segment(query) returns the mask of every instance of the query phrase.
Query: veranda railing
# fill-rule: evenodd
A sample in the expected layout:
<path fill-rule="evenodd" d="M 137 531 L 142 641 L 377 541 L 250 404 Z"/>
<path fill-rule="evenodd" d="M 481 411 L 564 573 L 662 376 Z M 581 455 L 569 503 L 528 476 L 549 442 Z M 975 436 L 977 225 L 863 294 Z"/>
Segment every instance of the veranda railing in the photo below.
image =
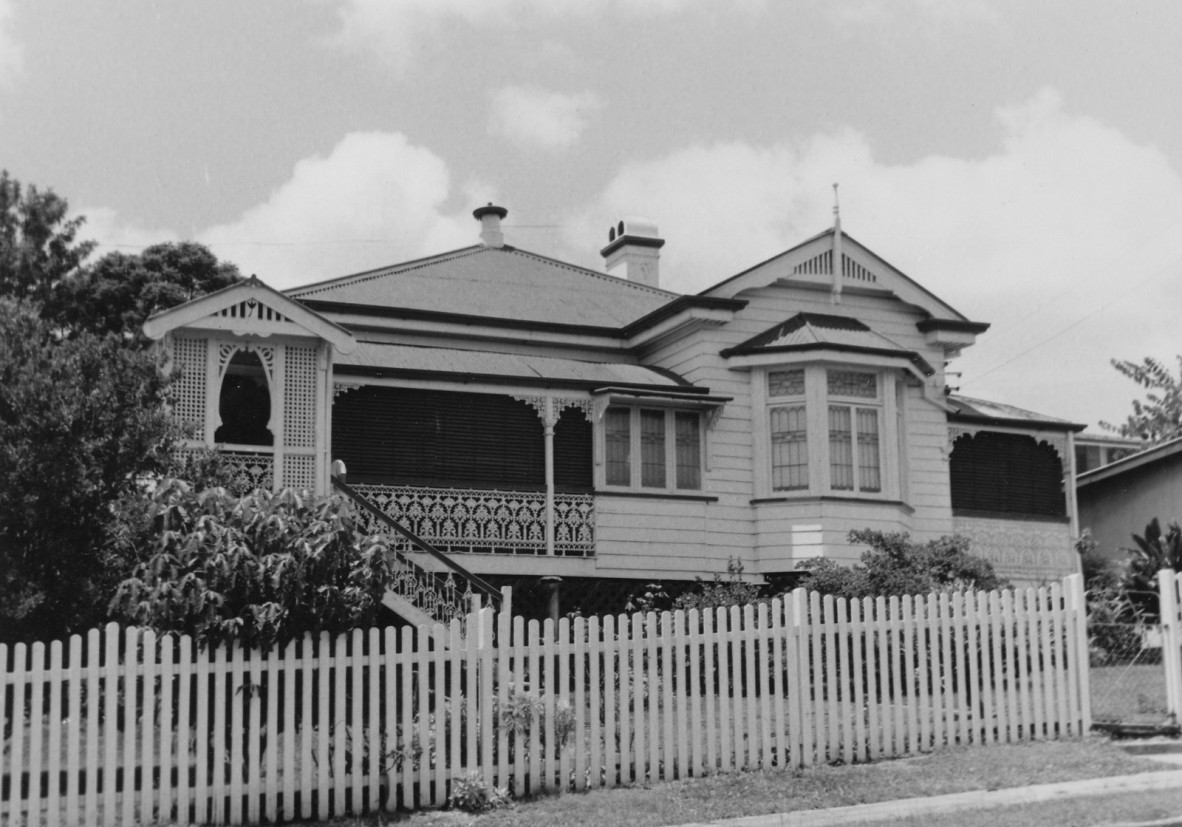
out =
<path fill-rule="evenodd" d="M 1081 580 L 1073 577 L 1046 589 L 846 601 L 799 591 L 759 605 L 732 609 L 531 622 L 486 610 L 445 626 L 357 631 L 337 637 L 310 636 L 269 651 L 197 647 L 191 640 L 114 627 L 64 642 L 0 647 L 4 671 L 3 813 L 12 824 L 256 823 L 443 804 L 455 779 L 470 776 L 520 794 L 692 777 L 719 770 L 798 766 L 916 754 L 947 744 L 1008 742 L 1082 735 L 1090 725 L 1085 616 Z"/>

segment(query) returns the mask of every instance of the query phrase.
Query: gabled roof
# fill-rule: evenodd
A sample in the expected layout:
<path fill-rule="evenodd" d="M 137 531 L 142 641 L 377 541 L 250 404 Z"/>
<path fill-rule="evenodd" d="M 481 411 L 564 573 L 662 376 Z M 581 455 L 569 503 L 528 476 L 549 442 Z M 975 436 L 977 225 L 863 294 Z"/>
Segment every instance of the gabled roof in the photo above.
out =
<path fill-rule="evenodd" d="M 340 378 L 348 375 L 398 377 L 470 382 L 507 383 L 554 387 L 580 388 L 588 390 L 604 387 L 623 387 L 695 394 L 707 392 L 705 388 L 694 386 L 667 370 L 626 363 L 591 362 L 559 357 L 362 341 L 355 352 L 334 361 L 334 375 Z"/>
<path fill-rule="evenodd" d="M 226 330 L 239 335 L 250 334 L 264 336 L 279 334 L 312 335 L 330 341 L 340 353 L 348 353 L 357 345 L 353 335 L 347 330 L 265 284 L 253 275 L 246 280 L 156 314 L 144 322 L 143 329 L 149 339 L 159 340 L 172 330 L 185 327 L 201 329 Z"/>
<path fill-rule="evenodd" d="M 962 327 L 967 332 L 978 333 L 987 328 L 987 324 L 974 322 L 842 230 L 840 240 L 843 249 L 841 267 L 843 284 L 848 288 L 859 287 L 893 293 L 896 297 L 924 311 L 930 318 L 919 324 Z M 744 291 L 766 286 L 777 281 L 799 278 L 803 280 L 832 274 L 835 228 L 830 228 L 703 291 L 700 296 L 736 297 Z"/>
<path fill-rule="evenodd" d="M 950 409 L 948 419 L 953 421 L 1035 428 L 1042 430 L 1083 431 L 1086 426 L 1061 419 L 1055 418 L 1013 406 L 954 394 L 949 394 L 946 401 Z"/>
<path fill-rule="evenodd" d="M 824 314 L 801 312 L 734 347 L 723 350 L 720 354 L 725 357 L 762 353 L 780 353 L 815 350 L 821 350 L 903 357 L 915 364 L 927 376 L 934 372 L 931 366 L 916 352 L 905 348 L 872 330 L 856 318 Z"/>
<path fill-rule="evenodd" d="M 399 308 L 422 312 L 619 329 L 675 300 L 679 295 L 507 246 L 499 247 L 476 245 L 447 253 L 292 289 L 286 295 L 315 307 L 320 303 L 331 303 L 334 312 L 344 312 L 341 305 L 355 305 L 359 314 L 370 308 Z"/>

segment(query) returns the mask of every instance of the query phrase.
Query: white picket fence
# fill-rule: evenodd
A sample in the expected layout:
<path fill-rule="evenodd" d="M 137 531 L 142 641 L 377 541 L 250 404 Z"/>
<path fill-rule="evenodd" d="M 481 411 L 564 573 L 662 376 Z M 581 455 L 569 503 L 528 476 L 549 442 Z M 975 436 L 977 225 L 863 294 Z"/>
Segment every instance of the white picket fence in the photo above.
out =
<path fill-rule="evenodd" d="M 358 631 L 336 637 L 310 636 L 273 651 L 195 647 L 190 639 L 112 626 L 66 642 L 0 647 L 4 671 L 2 798 L 0 814 L 16 824 L 253 823 L 443 805 L 455 780 L 470 778 L 520 794 L 611 786 L 728 771 L 911 755 L 951 743 L 984 744 L 1082 735 L 1090 724 L 1083 586 L 1077 575 L 1046 589 L 846 601 L 800 591 L 755 607 L 538 622 L 485 610 L 448 626 Z"/>

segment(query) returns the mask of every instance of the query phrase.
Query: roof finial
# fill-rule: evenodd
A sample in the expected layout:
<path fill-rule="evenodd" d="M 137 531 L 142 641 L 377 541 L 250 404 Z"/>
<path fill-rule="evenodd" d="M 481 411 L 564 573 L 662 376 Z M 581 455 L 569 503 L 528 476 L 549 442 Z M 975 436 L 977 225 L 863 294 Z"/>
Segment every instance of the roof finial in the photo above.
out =
<path fill-rule="evenodd" d="M 839 304 L 841 299 L 842 285 L 844 266 L 843 242 L 840 220 L 840 213 L 838 197 L 838 183 L 833 183 L 834 195 L 834 223 L 832 257 L 832 281 L 831 300 L 833 304 Z"/>

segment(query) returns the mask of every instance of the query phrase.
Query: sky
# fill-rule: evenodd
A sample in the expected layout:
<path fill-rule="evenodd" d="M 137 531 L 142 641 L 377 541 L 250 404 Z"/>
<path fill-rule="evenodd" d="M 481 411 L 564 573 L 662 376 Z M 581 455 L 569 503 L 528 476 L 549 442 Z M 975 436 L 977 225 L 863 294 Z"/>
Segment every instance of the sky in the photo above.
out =
<path fill-rule="evenodd" d="M 661 286 L 695 293 L 830 227 L 836 181 L 844 230 L 970 318 L 993 324 L 949 369 L 960 392 L 1088 425 L 1123 421 L 1143 391 L 1111 367 L 1110 359 L 1169 361 L 1182 351 L 1182 4 L 1170 0 L 625 0 L 67 0 L 0 0 L 0 165 L 18 180 L 65 196 L 101 250 L 134 252 L 157 242 L 192 239 L 280 289 L 477 243 L 473 208 L 490 201 L 507 207 L 506 243 L 598 270 L 610 225 L 629 215 L 655 220 L 662 235 Z"/>

